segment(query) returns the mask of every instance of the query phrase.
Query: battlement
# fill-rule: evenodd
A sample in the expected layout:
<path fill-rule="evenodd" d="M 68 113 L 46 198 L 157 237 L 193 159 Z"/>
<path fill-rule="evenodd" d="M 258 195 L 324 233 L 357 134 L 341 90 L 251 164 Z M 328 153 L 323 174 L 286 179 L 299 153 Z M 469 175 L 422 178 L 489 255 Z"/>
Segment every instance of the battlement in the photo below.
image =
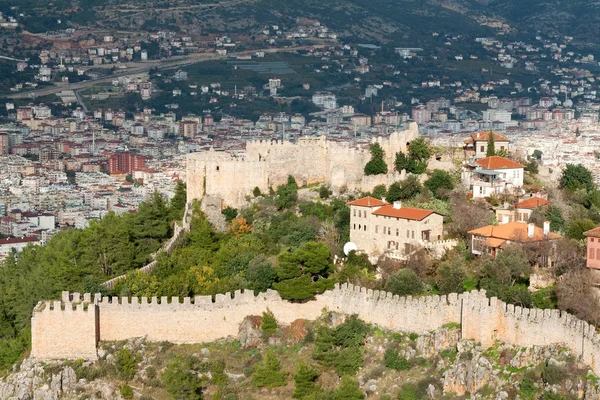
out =
<path fill-rule="evenodd" d="M 315 300 L 304 303 L 291 303 L 282 299 L 277 292 L 272 290 L 256 295 L 251 291 L 240 291 L 212 296 L 181 297 L 104 297 L 100 295 L 63 292 L 61 301 L 40 302 L 34 310 L 32 321 L 32 355 L 38 358 L 94 358 L 98 340 L 116 341 L 145 336 L 151 341 L 169 341 L 175 343 L 200 343 L 236 335 L 240 324 L 247 315 L 258 315 L 270 309 L 281 324 L 288 324 L 299 318 L 314 320 L 325 310 L 347 314 L 357 314 L 361 319 L 385 329 L 422 334 L 450 323 L 461 324 L 461 338 L 478 340 L 485 347 L 491 346 L 498 340 L 521 346 L 563 344 L 590 366 L 596 373 L 600 373 L 600 338 L 595 327 L 567 313 L 556 310 L 529 309 L 507 304 L 494 297 L 488 299 L 484 290 L 458 294 L 400 297 L 389 292 L 367 289 L 349 284 L 337 284 L 334 289 L 317 296 Z"/>

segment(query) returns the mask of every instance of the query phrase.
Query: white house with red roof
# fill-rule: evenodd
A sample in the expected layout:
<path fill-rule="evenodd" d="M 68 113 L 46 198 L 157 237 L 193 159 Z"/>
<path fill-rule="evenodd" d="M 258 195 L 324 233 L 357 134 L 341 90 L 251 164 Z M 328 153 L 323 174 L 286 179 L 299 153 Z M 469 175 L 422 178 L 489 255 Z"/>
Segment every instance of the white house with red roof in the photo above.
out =
<path fill-rule="evenodd" d="M 473 198 L 483 198 L 507 192 L 521 191 L 523 186 L 524 169 L 524 165 L 500 156 L 492 156 L 477 160 L 471 163 L 464 164 L 461 176 L 463 185 L 472 189 Z"/>
<path fill-rule="evenodd" d="M 365 197 L 349 203 L 351 215 L 350 220 L 350 240 L 357 245 L 358 250 L 366 253 L 373 259 L 385 254 L 393 258 L 403 258 L 418 248 L 423 247 L 434 247 L 438 244 L 447 244 L 451 242 L 443 241 L 443 215 L 430 210 L 403 206 L 401 202 L 390 203 L 371 197 Z"/>
<path fill-rule="evenodd" d="M 510 142 L 509 138 L 501 134 L 491 131 L 484 131 L 486 132 L 473 133 L 468 139 L 464 140 L 465 146 L 464 144 L 465 156 L 468 158 L 474 157 L 476 159 L 486 157 L 487 153 L 488 143 L 491 135 L 493 135 L 494 141 L 494 146 L 495 150 L 508 151 Z"/>

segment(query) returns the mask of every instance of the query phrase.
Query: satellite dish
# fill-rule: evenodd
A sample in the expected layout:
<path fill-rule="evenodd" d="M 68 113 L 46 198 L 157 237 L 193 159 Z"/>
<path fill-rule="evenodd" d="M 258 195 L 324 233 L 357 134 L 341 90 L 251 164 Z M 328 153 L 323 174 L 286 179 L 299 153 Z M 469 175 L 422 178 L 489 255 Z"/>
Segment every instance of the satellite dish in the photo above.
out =
<path fill-rule="evenodd" d="M 348 256 L 351 251 L 355 251 L 358 249 L 356 244 L 352 242 L 348 242 L 344 245 L 343 250 L 345 255 Z"/>

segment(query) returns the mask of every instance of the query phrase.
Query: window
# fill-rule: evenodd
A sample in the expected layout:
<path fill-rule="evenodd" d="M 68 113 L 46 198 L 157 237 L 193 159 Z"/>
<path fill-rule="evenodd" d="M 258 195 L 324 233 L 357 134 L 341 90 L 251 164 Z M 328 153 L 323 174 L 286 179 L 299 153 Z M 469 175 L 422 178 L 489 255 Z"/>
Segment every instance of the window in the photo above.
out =
<path fill-rule="evenodd" d="M 593 248 L 590 248 L 589 251 L 589 258 L 593 260 L 595 258 L 594 255 L 595 257 L 595 252 Z"/>
<path fill-rule="evenodd" d="M 363 229 L 362 228 L 361 224 L 359 224 L 358 227 L 359 230 Z"/>
<path fill-rule="evenodd" d="M 407 230 L 407 236 L 405 237 L 410 238 L 410 232 L 411 231 Z"/>
<path fill-rule="evenodd" d="M 353 229 L 356 229 L 356 224 L 354 224 L 353 227 Z"/>
<path fill-rule="evenodd" d="M 481 152 L 485 152 L 485 147 L 482 145 L 480 148 Z"/>
<path fill-rule="evenodd" d="M 364 226 L 364 231 L 368 230 L 367 229 L 367 227 L 365 224 Z"/>
<path fill-rule="evenodd" d="M 413 240 L 415 237 L 414 233 L 416 232 L 412 231 L 412 236 L 411 234 L 412 238 Z"/>
<path fill-rule="evenodd" d="M 220 169 L 219 165 L 218 167 L 217 165 L 216 170 L 219 171 Z"/>
<path fill-rule="evenodd" d="M 500 149 L 501 150 L 503 151 L 505 148 L 504 146 L 501 146 Z"/>
<path fill-rule="evenodd" d="M 376 225 L 375 228 L 375 233 L 378 233 L 378 225 Z"/>
<path fill-rule="evenodd" d="M 399 228 L 396 228 L 396 236 L 399 236 Z"/>
<path fill-rule="evenodd" d="M 594 238 L 590 238 L 591 242 L 594 242 Z"/>
<path fill-rule="evenodd" d="M 596 259 L 600 259 L 600 249 L 596 249 Z"/>
<path fill-rule="evenodd" d="M 356 214 L 356 209 L 354 209 L 353 212 L 353 216 L 356 217 L 357 213 Z"/>
<path fill-rule="evenodd" d="M 388 227 L 388 235 L 391 235 L 391 229 L 392 228 Z"/>

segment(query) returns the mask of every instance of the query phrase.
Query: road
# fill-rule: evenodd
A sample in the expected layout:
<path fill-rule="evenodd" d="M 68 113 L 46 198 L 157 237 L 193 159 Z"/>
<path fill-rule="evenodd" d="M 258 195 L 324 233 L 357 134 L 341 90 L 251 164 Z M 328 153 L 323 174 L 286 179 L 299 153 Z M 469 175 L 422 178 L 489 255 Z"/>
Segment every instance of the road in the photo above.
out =
<path fill-rule="evenodd" d="M 41 89 L 16 93 L 6 96 L 15 99 L 37 97 L 49 95 L 58 93 L 64 90 L 71 90 L 76 92 L 80 90 L 89 88 L 100 83 L 108 83 L 120 77 L 135 75 L 139 75 L 157 67 L 163 70 L 174 69 L 201 62 L 222 59 L 227 59 L 227 56 L 221 56 L 214 53 L 193 53 L 187 56 L 174 57 L 167 59 L 115 64 L 110 66 L 126 66 L 128 69 L 121 70 L 117 70 L 111 75 L 104 78 L 61 85 L 59 86 L 45 87 Z M 248 53 L 263 52 L 268 53 L 287 52 L 312 48 L 322 48 L 326 45 L 315 45 L 313 46 L 304 46 L 284 48 L 277 48 L 259 49 L 253 50 Z"/>

